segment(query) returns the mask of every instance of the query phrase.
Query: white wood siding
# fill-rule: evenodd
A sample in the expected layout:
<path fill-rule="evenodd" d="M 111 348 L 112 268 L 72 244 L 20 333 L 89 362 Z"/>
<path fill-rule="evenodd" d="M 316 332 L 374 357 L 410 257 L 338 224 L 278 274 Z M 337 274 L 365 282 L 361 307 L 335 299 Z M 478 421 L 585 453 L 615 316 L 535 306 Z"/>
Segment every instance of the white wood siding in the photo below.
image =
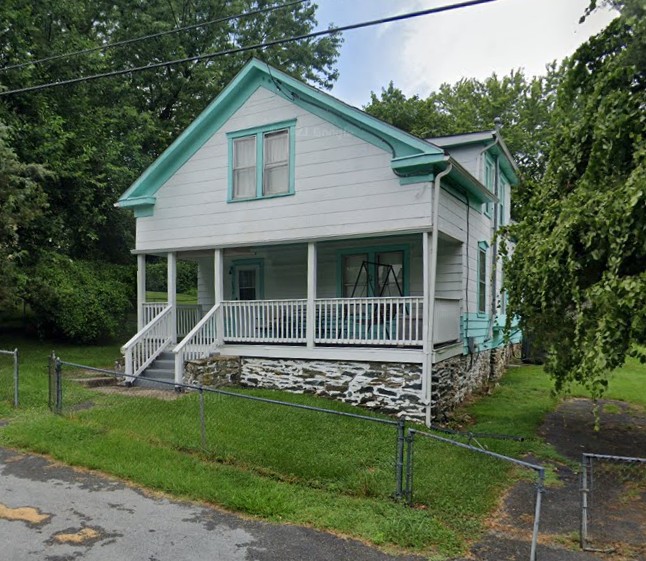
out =
<path fill-rule="evenodd" d="M 431 218 L 431 189 L 429 184 L 400 185 L 390 166 L 391 154 L 346 132 L 261 87 L 204 146 L 158 191 L 154 216 L 137 218 L 137 249 L 145 251 L 199 247 L 225 247 L 337 236 L 354 236 L 429 228 Z M 227 203 L 228 153 L 226 133 L 296 118 L 295 192 L 293 196 L 233 203 Z"/>

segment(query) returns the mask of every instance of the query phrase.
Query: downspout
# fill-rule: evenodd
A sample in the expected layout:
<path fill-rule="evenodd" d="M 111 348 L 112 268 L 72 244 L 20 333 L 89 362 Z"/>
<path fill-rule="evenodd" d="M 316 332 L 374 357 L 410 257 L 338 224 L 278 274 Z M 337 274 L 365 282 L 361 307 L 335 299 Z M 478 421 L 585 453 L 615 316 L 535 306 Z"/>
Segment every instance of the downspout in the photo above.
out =
<path fill-rule="evenodd" d="M 427 406 L 426 411 L 426 425 L 430 427 L 432 404 L 431 400 L 432 392 L 432 386 L 434 326 L 435 295 L 436 287 L 437 256 L 439 223 L 439 206 L 441 190 L 441 179 L 450 173 L 453 166 L 449 161 L 447 168 L 435 176 L 434 181 L 432 227 L 430 253 L 430 270 L 428 291 L 429 297 L 428 310 L 427 314 L 428 322 L 427 356 L 424 358 L 427 362 L 427 370 L 426 397 Z"/>

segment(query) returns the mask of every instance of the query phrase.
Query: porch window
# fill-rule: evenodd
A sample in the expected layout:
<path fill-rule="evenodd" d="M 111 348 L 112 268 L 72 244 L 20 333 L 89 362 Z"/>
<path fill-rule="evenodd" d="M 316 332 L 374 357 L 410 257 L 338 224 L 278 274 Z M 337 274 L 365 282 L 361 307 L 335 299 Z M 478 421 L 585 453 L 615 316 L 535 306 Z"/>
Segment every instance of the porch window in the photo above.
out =
<path fill-rule="evenodd" d="M 294 136 L 295 120 L 241 131 L 228 133 L 229 145 L 229 202 L 245 201 L 294 194 L 294 153 L 295 143 Z"/>
<path fill-rule="evenodd" d="M 493 193 L 494 187 L 494 164 L 492 160 L 485 154 L 484 183 L 486 187 L 489 191 Z M 483 206 L 483 211 L 486 216 L 491 217 L 492 203 L 485 203 Z"/>
<path fill-rule="evenodd" d="M 478 313 L 486 314 L 486 303 L 487 257 L 487 251 L 488 245 L 485 241 L 478 244 L 478 266 L 477 289 Z"/>
<path fill-rule="evenodd" d="M 408 248 L 400 247 L 390 249 L 370 248 L 363 250 L 356 250 L 342 251 L 339 259 L 340 275 L 340 295 L 345 298 L 358 297 L 391 296 L 401 296 L 407 294 L 406 284 L 408 273 Z"/>

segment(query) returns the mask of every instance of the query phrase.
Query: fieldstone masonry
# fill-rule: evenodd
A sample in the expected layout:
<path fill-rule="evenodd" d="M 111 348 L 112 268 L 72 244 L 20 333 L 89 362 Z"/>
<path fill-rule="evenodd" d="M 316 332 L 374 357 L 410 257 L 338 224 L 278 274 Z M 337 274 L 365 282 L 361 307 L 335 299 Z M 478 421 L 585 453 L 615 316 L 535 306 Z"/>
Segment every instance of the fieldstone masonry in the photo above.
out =
<path fill-rule="evenodd" d="M 403 418 L 419 421 L 425 420 L 425 404 L 422 392 L 422 364 L 396 363 L 254 358 L 241 358 L 216 355 L 202 360 L 188 362 L 185 371 L 184 383 L 218 387 L 236 385 L 277 389 L 298 393 L 310 393 L 377 410 Z M 510 346 L 469 356 L 459 356 L 448 359 L 434 365 L 432 380 L 433 417 L 443 419 L 470 394 L 495 384 L 505 370 L 514 349 Z"/>
<path fill-rule="evenodd" d="M 184 383 L 190 385 L 194 384 L 215 387 L 235 386 L 240 384 L 240 357 L 214 355 L 200 360 L 186 362 L 184 372 Z"/>
<path fill-rule="evenodd" d="M 344 402 L 379 410 L 402 417 L 420 420 L 424 418 L 425 407 L 422 401 L 422 367 L 418 364 L 408 364 L 338 361 L 317 361 L 255 358 L 243 358 L 241 366 L 241 384 L 248 387 L 259 387 L 279 389 L 299 393 L 311 393 L 336 399 Z"/>

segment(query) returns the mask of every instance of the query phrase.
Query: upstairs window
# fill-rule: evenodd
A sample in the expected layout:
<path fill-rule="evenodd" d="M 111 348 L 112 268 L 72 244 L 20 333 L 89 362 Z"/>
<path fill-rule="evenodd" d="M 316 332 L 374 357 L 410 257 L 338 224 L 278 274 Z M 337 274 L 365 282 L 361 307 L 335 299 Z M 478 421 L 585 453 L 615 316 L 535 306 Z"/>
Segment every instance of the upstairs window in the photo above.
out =
<path fill-rule="evenodd" d="M 294 128 L 295 122 L 291 121 L 228 134 L 229 142 L 229 195 L 228 200 L 232 202 L 266 198 L 294 194 Z"/>
<path fill-rule="evenodd" d="M 494 187 L 494 165 L 487 155 L 485 155 L 484 180 L 484 184 L 489 191 L 493 193 Z M 487 217 L 491 217 L 492 203 L 487 203 L 483 205 L 483 211 Z"/>

